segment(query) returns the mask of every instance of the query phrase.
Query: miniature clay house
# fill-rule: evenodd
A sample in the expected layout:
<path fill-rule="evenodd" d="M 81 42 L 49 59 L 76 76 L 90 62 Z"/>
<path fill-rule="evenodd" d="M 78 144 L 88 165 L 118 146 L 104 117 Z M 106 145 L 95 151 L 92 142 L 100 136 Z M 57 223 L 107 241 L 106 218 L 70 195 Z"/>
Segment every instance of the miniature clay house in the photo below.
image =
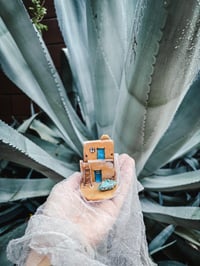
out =
<path fill-rule="evenodd" d="M 80 161 L 80 169 L 82 174 L 81 185 L 81 191 L 84 197 L 88 200 L 96 200 L 110 198 L 113 194 L 116 189 L 116 186 L 108 191 L 103 191 L 103 192 L 99 190 L 99 186 L 103 181 L 107 180 L 111 180 L 116 181 L 115 161 L 114 150 L 114 143 L 112 139 L 107 135 L 103 135 L 99 140 L 88 141 L 84 142 L 83 149 L 83 160 Z"/>

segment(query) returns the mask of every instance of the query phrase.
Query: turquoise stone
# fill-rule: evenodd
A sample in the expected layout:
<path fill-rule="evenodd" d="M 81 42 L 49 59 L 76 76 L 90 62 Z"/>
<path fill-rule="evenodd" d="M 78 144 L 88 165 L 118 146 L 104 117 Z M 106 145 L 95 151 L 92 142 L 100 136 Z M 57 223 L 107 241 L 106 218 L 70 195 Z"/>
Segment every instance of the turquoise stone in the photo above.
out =
<path fill-rule="evenodd" d="M 104 191 L 111 190 L 116 186 L 117 182 L 115 180 L 107 179 L 101 182 L 103 183 L 100 184 L 98 188 L 100 191 Z"/>

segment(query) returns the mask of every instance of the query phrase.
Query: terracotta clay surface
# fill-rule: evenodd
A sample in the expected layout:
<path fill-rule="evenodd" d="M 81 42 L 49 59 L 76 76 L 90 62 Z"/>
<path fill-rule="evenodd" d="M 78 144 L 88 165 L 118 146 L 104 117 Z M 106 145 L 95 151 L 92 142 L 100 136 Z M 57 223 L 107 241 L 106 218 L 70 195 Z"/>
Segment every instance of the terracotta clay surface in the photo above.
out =
<path fill-rule="evenodd" d="M 117 188 L 117 186 L 111 190 L 105 191 L 101 192 L 103 191 L 98 190 L 98 183 L 92 185 L 94 186 L 90 187 L 91 186 L 81 184 L 81 192 L 85 199 L 89 200 L 90 201 L 96 201 L 100 200 L 109 199 L 113 197 L 115 192 Z"/>
<path fill-rule="evenodd" d="M 100 184 L 106 180 L 117 181 L 117 175 L 115 165 L 114 147 L 114 143 L 112 139 L 107 135 L 103 135 L 99 140 L 85 141 L 83 147 L 83 160 L 80 161 L 80 168 L 82 176 L 80 188 L 82 194 L 85 199 L 93 201 L 112 198 L 117 188 L 117 184 L 112 189 L 108 187 L 108 189 L 103 191 L 99 189 Z"/>

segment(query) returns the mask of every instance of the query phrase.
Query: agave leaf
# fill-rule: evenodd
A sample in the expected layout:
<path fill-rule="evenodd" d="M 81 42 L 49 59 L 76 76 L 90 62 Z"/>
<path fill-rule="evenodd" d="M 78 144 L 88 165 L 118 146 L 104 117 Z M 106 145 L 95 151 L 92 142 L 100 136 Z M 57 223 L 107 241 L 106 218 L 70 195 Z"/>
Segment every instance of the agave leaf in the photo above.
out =
<path fill-rule="evenodd" d="M 41 138 L 53 141 L 54 143 L 63 142 L 61 133 L 55 125 L 49 118 L 45 113 L 39 113 L 29 124 L 29 128 L 35 130 L 37 133 Z M 21 133 L 25 133 L 25 131 L 24 131 Z M 21 132 L 21 130 L 17 130 Z"/>
<path fill-rule="evenodd" d="M 193 247 L 186 242 L 185 240 L 178 236 L 173 234 L 172 239 L 176 240 L 176 242 L 173 246 L 169 246 L 168 248 L 163 250 L 162 253 L 163 254 L 169 258 L 173 261 L 174 260 L 181 261 L 187 263 L 187 265 L 191 265 L 198 266 L 199 258 L 200 258 L 198 250 Z M 145 222 L 149 239 L 151 239 L 162 230 L 164 225 L 163 224 L 148 218 L 145 218 Z M 178 228 L 177 226 L 176 229 Z"/>
<path fill-rule="evenodd" d="M 16 220 L 18 216 L 22 215 L 24 213 L 25 209 L 23 208 L 22 207 L 20 203 L 17 203 L 13 205 L 8 207 L 4 210 L 0 212 L 0 224 L 5 224 L 11 220 Z"/>
<path fill-rule="evenodd" d="M 27 225 L 25 222 L 24 224 L 20 225 L 11 231 L 10 231 L 7 233 L 0 237 L 0 257 L 1 265 L 4 266 L 13 266 L 13 263 L 9 262 L 7 257 L 6 254 L 6 249 L 9 242 L 12 239 L 21 237 L 24 233 Z"/>
<path fill-rule="evenodd" d="M 150 190 L 149 192 L 147 189 L 146 194 L 147 198 L 148 196 L 150 197 L 157 202 L 162 205 L 172 206 L 182 206 L 187 204 L 190 203 L 191 198 L 188 198 L 186 193 L 182 193 L 181 195 L 166 195 L 158 191 L 159 192 L 154 192 Z M 162 204 L 158 201 L 160 201 L 160 197 L 162 201 Z"/>
<path fill-rule="evenodd" d="M 42 139 L 55 144 L 57 144 L 62 141 L 61 140 L 58 135 L 57 135 L 55 131 L 54 131 L 46 125 L 39 120 L 35 119 L 34 119 L 29 127 L 31 129 L 36 131 L 40 137 Z"/>
<path fill-rule="evenodd" d="M 134 7 L 134 2 L 130 2 L 126 1 L 122 2 L 110 1 L 90 1 L 56 0 L 55 5 L 59 23 L 64 39 L 69 51 L 68 57 L 76 86 L 80 95 L 81 105 L 85 115 L 87 125 L 92 129 L 95 120 L 98 131 L 98 135 L 105 133 L 111 134 L 112 130 L 112 126 L 115 114 L 115 110 L 126 53 L 128 40 L 128 31 L 132 15 L 131 11 Z M 130 12 L 131 16 L 126 16 L 127 9 Z M 113 50 L 113 43 L 115 46 Z"/>
<path fill-rule="evenodd" d="M 200 253 L 198 247 L 190 243 L 189 243 L 181 238 L 177 236 L 176 235 L 177 240 L 177 244 L 176 242 L 177 247 L 177 251 L 174 249 L 173 248 L 173 247 L 168 249 L 171 249 L 171 255 L 175 257 L 176 258 L 178 254 L 182 255 L 178 257 L 180 257 L 180 261 L 183 261 L 187 263 L 187 265 L 190 265 L 199 266 L 200 257 Z M 170 258 L 170 253 L 169 256 Z M 176 255 L 176 251 L 177 253 Z"/>
<path fill-rule="evenodd" d="M 37 137 L 33 135 L 27 134 L 25 134 L 26 137 L 32 141 L 49 154 L 53 157 L 58 160 L 60 160 L 66 163 L 66 162 L 71 164 L 71 168 L 72 168 L 77 171 L 79 170 L 79 163 L 80 157 L 79 157 L 71 150 L 61 143 L 56 144 L 48 142 Z"/>
<path fill-rule="evenodd" d="M 194 171 L 198 169 L 199 168 L 199 164 L 198 160 L 194 158 L 190 158 L 184 157 L 184 160 Z"/>
<path fill-rule="evenodd" d="M 28 129 L 31 124 L 38 115 L 38 113 L 33 115 L 32 116 L 24 121 L 23 122 L 18 128 L 17 127 L 18 132 L 23 133 L 25 133 Z"/>
<path fill-rule="evenodd" d="M 198 193 L 195 198 L 194 198 L 192 203 L 191 206 L 197 207 L 195 206 L 199 207 L 200 205 L 200 192 L 198 192 Z"/>
<path fill-rule="evenodd" d="M 176 243 L 176 240 L 172 241 L 162 246 L 158 247 L 154 249 L 150 252 L 150 255 L 152 255 L 170 246 L 171 246 Z"/>
<path fill-rule="evenodd" d="M 141 175 L 149 175 L 165 164 L 181 156 L 186 153 L 190 150 L 199 145 L 200 141 L 200 118 L 198 114 L 200 113 L 200 106 L 199 102 L 200 92 L 199 88 L 200 84 L 200 73 L 198 75 L 184 99 L 175 116 L 169 128 L 158 144 L 145 166 L 144 170 Z M 190 107 L 192 102 L 192 108 Z"/>
<path fill-rule="evenodd" d="M 28 130 L 29 129 L 35 130 L 41 138 L 48 141 L 56 144 L 57 143 L 61 142 L 62 136 L 59 131 L 55 129 L 55 125 L 53 129 L 49 126 L 47 121 L 44 122 L 46 122 L 45 124 L 39 120 L 40 118 L 40 114 L 38 113 L 32 116 L 24 121 L 23 122 L 17 129 L 17 131 L 23 134 L 25 134 Z M 46 118 L 47 120 L 47 117 Z"/>
<path fill-rule="evenodd" d="M 185 240 L 186 240 L 191 243 L 199 247 L 200 247 L 200 231 L 187 228 L 179 227 L 177 227 L 175 231 L 175 234 L 181 237 Z"/>
<path fill-rule="evenodd" d="M 55 183 L 54 181 L 47 178 L 33 179 L 28 179 L 0 178 L 0 203 L 28 198 L 47 196 Z"/>
<path fill-rule="evenodd" d="M 90 58 L 88 54 L 87 40 L 86 15 L 85 5 L 86 5 L 84 1 L 54 1 L 57 14 L 58 22 L 68 50 L 63 50 L 69 62 L 73 75 L 74 85 L 77 89 L 79 93 L 81 100 L 81 109 L 85 120 L 87 125 L 90 129 L 94 128 L 94 111 L 93 94 L 91 76 L 89 67 L 88 62 Z M 67 52 L 69 49 L 70 53 Z"/>
<path fill-rule="evenodd" d="M 158 266 L 188 266 L 188 264 L 184 264 L 180 262 L 172 260 L 166 260 L 164 261 L 160 261 L 158 264 Z"/>
<path fill-rule="evenodd" d="M 77 164 L 78 163 L 79 163 L 80 158 L 68 145 L 63 141 L 60 133 L 55 126 L 49 119 L 45 114 L 39 114 L 36 119 L 34 116 L 33 119 L 29 119 L 22 124 L 22 129 L 21 126 L 17 129 L 20 133 L 22 133 L 31 140 L 46 151 L 52 156 L 57 159 L 62 160 L 65 162 L 71 163 L 73 169 L 77 169 L 78 171 Z M 35 136 L 37 135 L 32 132 L 33 131 L 39 135 L 39 137 Z M 28 129 L 32 129 L 31 133 Z"/>
<path fill-rule="evenodd" d="M 197 229 L 197 231 L 200 227 L 200 208 L 198 207 L 168 207 L 162 206 L 156 203 L 145 198 L 141 198 L 141 203 L 143 212 L 145 216 L 154 220 L 161 222 L 175 225 L 179 225 L 183 227 Z"/>
<path fill-rule="evenodd" d="M 33 116 L 25 121 L 23 123 L 20 127 L 17 128 L 18 131 L 35 143 L 41 148 L 43 149 L 56 159 L 61 160 L 65 162 L 67 162 L 71 164 L 72 168 L 77 170 L 79 169 L 78 165 L 79 163 L 80 157 L 74 153 L 74 151 L 69 148 L 66 143 L 63 142 L 60 132 L 59 132 L 46 116 L 42 117 L 42 116 L 38 114 Z M 40 137 L 41 138 L 39 138 L 33 134 L 29 133 L 25 133 L 26 131 L 29 132 L 28 129 L 30 129 L 36 132 Z M 42 121 L 38 120 L 38 119 L 42 119 L 40 118 L 45 119 L 45 125 Z M 36 117 L 38 118 L 37 120 Z"/>
<path fill-rule="evenodd" d="M 4 122 L 0 121 L 0 146 L 1 150 L 0 157 L 9 161 L 13 161 L 15 162 L 32 168 L 48 177 L 59 180 L 67 177 L 73 173 L 72 165 L 57 160 L 52 157 L 38 146 L 15 130 L 4 123 Z"/>
<path fill-rule="evenodd" d="M 155 173 L 155 175 L 160 176 L 164 176 L 173 175 L 186 172 L 187 170 L 188 169 L 184 166 L 180 166 L 182 167 L 172 168 L 164 168 L 158 169 Z"/>
<path fill-rule="evenodd" d="M 0 14 L 2 18 L 0 21 L 0 56 L 2 68 L 11 80 L 43 109 L 55 123 L 61 132 L 65 140 L 75 152 L 81 154 L 82 146 L 82 141 L 87 138 L 89 135 L 86 129 L 74 111 L 68 99 L 64 88 L 47 50 L 40 36 L 33 27 L 25 9 L 19 0 L 9 2 L 2 0 Z M 17 21 L 13 15 L 13 12 L 17 12 L 18 16 Z"/>
<path fill-rule="evenodd" d="M 169 225 L 161 231 L 150 243 L 149 246 L 149 251 L 151 255 L 162 249 L 167 246 L 163 246 L 170 236 L 171 236 L 175 229 L 174 225 Z M 172 243 L 171 241 L 170 246 Z"/>
<path fill-rule="evenodd" d="M 199 51 L 200 47 L 199 28 L 199 7 L 197 1 L 171 1 L 168 6 L 168 1 L 143 1 L 143 8 L 140 8 L 140 13 L 135 22 L 132 33 L 132 39 L 136 42 L 131 42 L 129 52 L 127 58 L 125 71 L 116 112 L 117 114 L 113 130 L 115 142 L 119 153 L 126 152 L 135 157 L 137 164 L 137 172 L 140 173 L 150 155 L 162 136 L 169 126 L 179 106 L 196 77 L 199 70 Z"/>
<path fill-rule="evenodd" d="M 9 223 L 9 224 L 4 225 L 0 227 L 0 236 L 4 234 L 10 230 L 11 229 L 12 229 L 18 225 L 24 223 L 25 221 L 25 219 L 21 218 L 23 219 L 18 219 Z"/>
<path fill-rule="evenodd" d="M 200 170 L 195 170 L 197 171 L 186 172 L 174 175 L 164 176 L 160 176 L 154 175 L 147 177 L 141 178 L 140 181 L 146 190 L 159 191 L 181 191 L 200 188 Z"/>
<path fill-rule="evenodd" d="M 113 122 L 116 116 L 116 107 L 119 95 L 120 86 L 122 81 L 123 70 L 125 65 L 125 60 L 127 55 L 127 51 L 130 38 L 130 34 L 134 16 L 135 15 L 134 10 L 137 1 L 109 1 L 102 0 L 96 1 L 87 1 L 87 16 L 88 38 L 88 44 L 90 52 L 91 64 L 90 68 L 93 78 L 95 113 L 96 122 L 99 135 L 106 132 L 112 136 L 112 132 Z"/>

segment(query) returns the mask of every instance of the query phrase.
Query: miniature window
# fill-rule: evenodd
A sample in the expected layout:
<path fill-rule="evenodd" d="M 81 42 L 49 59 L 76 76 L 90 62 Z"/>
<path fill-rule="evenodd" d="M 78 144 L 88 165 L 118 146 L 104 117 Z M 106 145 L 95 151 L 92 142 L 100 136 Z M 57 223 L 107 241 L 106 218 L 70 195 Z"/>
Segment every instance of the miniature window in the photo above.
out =
<path fill-rule="evenodd" d="M 96 152 L 95 151 L 95 148 L 92 147 L 88 150 L 92 153 Z"/>
<path fill-rule="evenodd" d="M 99 183 L 102 182 L 102 171 L 100 170 L 95 170 L 94 172 L 95 178 L 95 182 Z"/>
<path fill-rule="evenodd" d="M 105 149 L 103 148 L 98 148 L 97 151 L 97 159 L 105 159 Z"/>

